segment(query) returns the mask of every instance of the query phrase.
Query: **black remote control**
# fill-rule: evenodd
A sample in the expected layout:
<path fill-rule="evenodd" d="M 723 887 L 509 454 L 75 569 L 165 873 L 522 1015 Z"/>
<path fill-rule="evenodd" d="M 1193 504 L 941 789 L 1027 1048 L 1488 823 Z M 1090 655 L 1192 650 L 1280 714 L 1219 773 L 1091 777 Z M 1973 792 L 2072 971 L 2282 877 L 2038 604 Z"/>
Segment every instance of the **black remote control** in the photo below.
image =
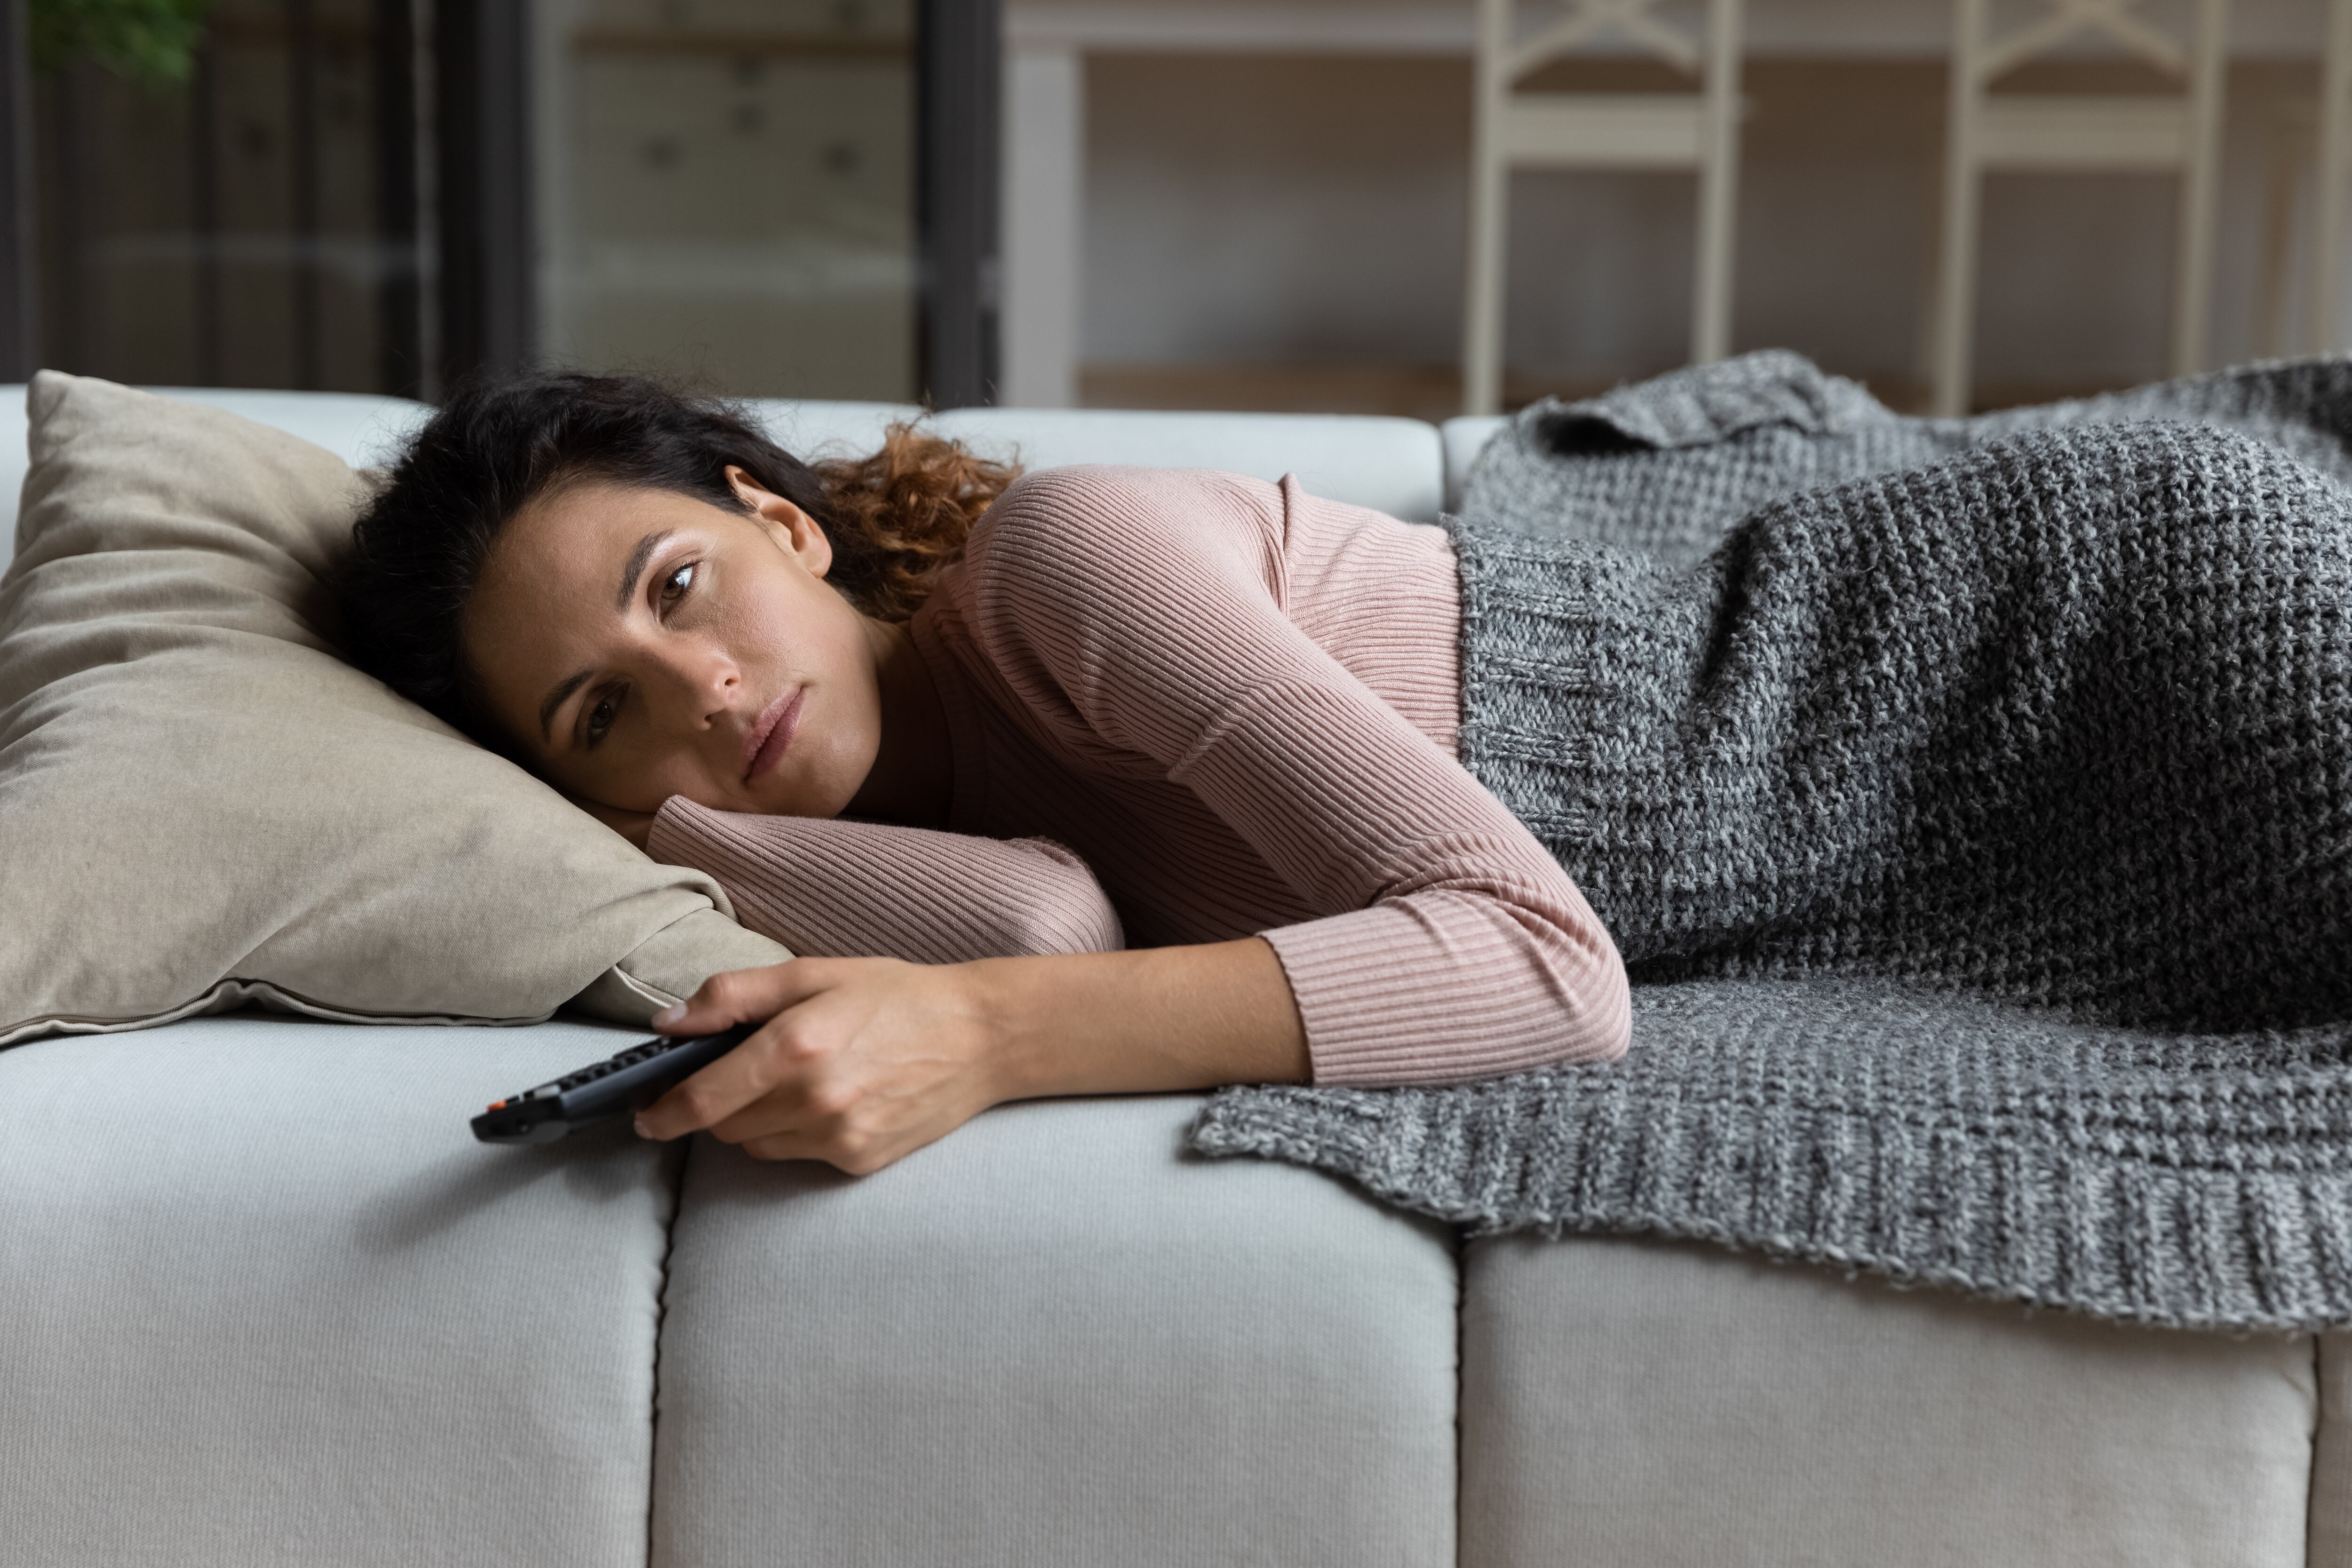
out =
<path fill-rule="evenodd" d="M 721 1057 L 753 1033 L 759 1025 L 747 1023 L 713 1035 L 684 1037 L 657 1037 L 598 1063 L 498 1101 L 470 1122 L 476 1139 L 488 1143 L 546 1143 L 593 1126 L 608 1123 L 647 1105 L 677 1082 Z"/>

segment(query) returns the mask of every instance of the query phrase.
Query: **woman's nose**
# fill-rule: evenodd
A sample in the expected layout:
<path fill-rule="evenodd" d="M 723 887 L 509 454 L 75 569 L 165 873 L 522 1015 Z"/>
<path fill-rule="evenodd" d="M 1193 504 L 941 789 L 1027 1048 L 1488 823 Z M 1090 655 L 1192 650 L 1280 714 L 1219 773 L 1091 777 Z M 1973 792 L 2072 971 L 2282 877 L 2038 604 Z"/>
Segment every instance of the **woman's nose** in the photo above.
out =
<path fill-rule="evenodd" d="M 673 709 L 673 720 L 690 729 L 709 729 L 719 722 L 740 701 L 740 670 L 724 653 L 715 649 L 678 647 L 662 658 L 665 694 Z"/>

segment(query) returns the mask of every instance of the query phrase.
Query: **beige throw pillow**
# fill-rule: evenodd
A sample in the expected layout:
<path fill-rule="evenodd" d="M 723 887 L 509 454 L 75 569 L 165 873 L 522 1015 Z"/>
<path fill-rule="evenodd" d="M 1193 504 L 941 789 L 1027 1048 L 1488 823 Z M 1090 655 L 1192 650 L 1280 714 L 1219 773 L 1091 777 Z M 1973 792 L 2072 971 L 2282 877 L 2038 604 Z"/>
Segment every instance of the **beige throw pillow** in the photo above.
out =
<path fill-rule="evenodd" d="M 716 971 L 780 961 L 785 950 L 737 926 L 717 885 L 699 873 L 656 865 L 535 779 L 341 662 L 331 653 L 329 576 L 345 549 L 362 480 L 332 454 L 220 410 L 44 371 L 29 388 L 30 458 L 13 563 L 0 580 L 0 1046 L 41 1033 L 134 1027 L 256 999 L 320 1016 L 355 1019 L 531 1021 L 566 1004 L 634 1024 Z"/>

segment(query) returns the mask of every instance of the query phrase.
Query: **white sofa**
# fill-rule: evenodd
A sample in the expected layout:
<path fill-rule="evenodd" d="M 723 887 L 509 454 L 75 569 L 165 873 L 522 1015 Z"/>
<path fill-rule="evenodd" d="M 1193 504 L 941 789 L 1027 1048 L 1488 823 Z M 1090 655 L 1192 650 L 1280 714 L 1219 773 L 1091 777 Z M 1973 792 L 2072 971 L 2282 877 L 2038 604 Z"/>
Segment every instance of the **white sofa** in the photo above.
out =
<path fill-rule="evenodd" d="M 872 1178 L 752 1162 L 710 1141 L 659 1151 L 618 1134 L 533 1150 L 476 1145 L 465 1121 L 491 1098 L 616 1048 L 619 1032 L 566 1020 L 520 1029 L 342 1026 L 251 1013 L 16 1047 L 0 1065 L 0 1564 L 751 1565 L 1133 1564 L 1533 1568 L 1539 1564 L 2352 1564 L 2352 1362 L 2340 1337 L 2233 1339 L 2122 1329 L 1640 1239 L 1466 1240 L 1294 1167 L 1184 1156 L 1189 1097 L 1013 1105 Z M 1433 516 L 1491 423 L 976 410 L 940 422 L 1043 463 L 1088 459 L 1300 471 L 1311 487 L 1412 517 Z M 197 392 L 364 460 L 421 412 L 386 399 Z M 776 428 L 802 447 L 869 437 L 891 411 L 872 405 L 775 405 Z"/>

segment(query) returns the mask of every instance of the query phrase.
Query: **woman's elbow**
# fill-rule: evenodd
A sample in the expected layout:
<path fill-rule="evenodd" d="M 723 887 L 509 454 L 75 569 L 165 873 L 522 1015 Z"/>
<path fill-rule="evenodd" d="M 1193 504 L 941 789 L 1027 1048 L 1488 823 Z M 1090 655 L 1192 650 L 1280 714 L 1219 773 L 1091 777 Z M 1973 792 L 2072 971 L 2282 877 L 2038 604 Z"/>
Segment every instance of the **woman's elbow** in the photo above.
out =
<path fill-rule="evenodd" d="M 1585 1059 L 1595 1061 L 1613 1061 L 1626 1055 L 1632 1042 L 1632 1022 L 1629 983 L 1622 963 L 1612 950 L 1606 975 L 1609 989 L 1594 1010 L 1591 1052 Z"/>
<path fill-rule="evenodd" d="M 1603 932 L 1599 953 L 1590 974 L 1586 992 L 1587 999 L 1578 1059 L 1594 1062 L 1616 1061 L 1630 1049 L 1632 1035 L 1630 983 L 1622 959 L 1614 942 Z"/>
<path fill-rule="evenodd" d="M 1039 838 L 1017 841 L 1032 858 L 1031 895 L 1013 914 L 1007 935 L 1008 952 L 1027 955 L 1074 954 L 1123 950 L 1125 934 L 1118 913 L 1085 859 L 1053 840 Z"/>
<path fill-rule="evenodd" d="M 1574 979 L 1559 1012 L 1559 1026 L 1549 1042 L 1545 1066 L 1587 1065 L 1618 1060 L 1630 1049 L 1632 1030 L 1629 983 L 1622 962 L 1612 944 L 1602 953 L 1600 960 Z"/>
<path fill-rule="evenodd" d="M 1030 910 L 1011 934 L 1018 952 L 1027 955 L 1052 955 L 1114 952 L 1124 948 L 1124 932 L 1115 910 L 1097 890 L 1092 901 Z"/>

